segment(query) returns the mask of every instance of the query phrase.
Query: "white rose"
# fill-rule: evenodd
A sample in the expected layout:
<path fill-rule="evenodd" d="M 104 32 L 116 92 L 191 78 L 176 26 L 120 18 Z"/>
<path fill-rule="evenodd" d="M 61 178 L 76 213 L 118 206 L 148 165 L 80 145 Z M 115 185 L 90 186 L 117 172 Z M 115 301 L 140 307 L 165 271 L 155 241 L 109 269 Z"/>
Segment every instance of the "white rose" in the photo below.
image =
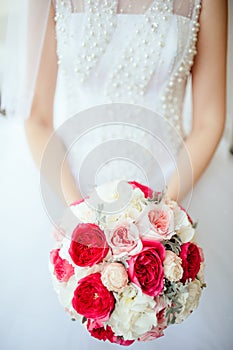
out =
<path fill-rule="evenodd" d="M 185 298 L 183 298 L 182 294 L 179 300 L 183 305 L 181 312 L 177 315 L 176 319 L 176 323 L 180 323 L 186 319 L 198 306 L 201 294 L 201 286 L 200 282 L 196 279 L 188 285 L 188 292 L 187 296 L 185 293 Z"/>
<path fill-rule="evenodd" d="M 176 282 L 180 280 L 182 278 L 183 272 L 182 263 L 182 259 L 175 254 L 174 252 L 170 251 L 166 251 L 166 257 L 164 263 L 164 272 L 165 276 L 168 280 L 172 282 Z"/>
<path fill-rule="evenodd" d="M 136 339 L 152 329 L 152 327 L 157 325 L 157 319 L 156 314 L 154 309 L 156 305 L 156 303 L 153 298 L 144 294 L 132 284 L 126 287 L 116 302 L 114 310 L 108 322 L 106 322 L 110 325 L 116 336 L 123 336 L 125 339 L 130 340 Z"/>
<path fill-rule="evenodd" d="M 183 243 L 189 242 L 193 239 L 195 232 L 194 228 L 193 228 L 185 211 L 180 208 L 176 202 L 172 202 L 172 207 L 174 215 L 174 223 L 176 234 L 179 236 Z"/>
<path fill-rule="evenodd" d="M 180 238 L 183 243 L 191 242 L 195 234 L 195 231 L 191 224 L 190 224 L 186 226 L 181 226 L 176 232 L 177 234 Z"/>
<path fill-rule="evenodd" d="M 179 204 L 173 204 L 174 222 L 175 230 L 179 230 L 182 227 L 190 226 L 190 222 L 187 215 L 184 210 L 181 209 L 178 205 Z"/>

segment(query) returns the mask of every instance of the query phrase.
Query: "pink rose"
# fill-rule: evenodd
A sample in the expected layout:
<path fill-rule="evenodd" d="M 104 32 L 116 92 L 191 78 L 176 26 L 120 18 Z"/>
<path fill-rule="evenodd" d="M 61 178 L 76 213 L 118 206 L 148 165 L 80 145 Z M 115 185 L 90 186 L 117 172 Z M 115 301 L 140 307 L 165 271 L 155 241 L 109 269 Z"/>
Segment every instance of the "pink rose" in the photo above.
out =
<path fill-rule="evenodd" d="M 145 198 L 153 198 L 153 195 L 154 191 L 150 188 L 144 185 L 139 183 L 139 182 L 134 181 L 130 181 L 127 183 L 131 184 L 133 188 L 139 188 L 144 194 Z"/>
<path fill-rule="evenodd" d="M 74 294 L 72 301 L 73 308 L 80 314 L 87 318 L 105 321 L 109 319 L 110 315 L 114 308 L 115 304 L 115 300 L 113 295 L 103 284 L 101 280 L 101 273 L 95 273 L 87 276 L 79 280 L 78 287 L 75 289 Z"/>
<path fill-rule="evenodd" d="M 148 216 L 150 222 L 152 226 L 152 228 L 155 233 L 155 237 L 160 240 L 166 239 L 170 239 L 171 237 L 174 233 L 174 224 L 173 226 L 174 221 L 173 217 L 173 213 L 171 209 L 167 207 L 165 209 L 165 207 L 161 209 L 155 208 L 149 211 Z"/>
<path fill-rule="evenodd" d="M 61 282 L 67 282 L 74 273 L 74 269 L 73 267 L 67 260 L 63 259 L 59 256 L 59 253 L 60 249 L 55 249 L 50 252 L 50 260 L 51 262 L 54 266 L 54 273 L 57 279 Z"/>
<path fill-rule="evenodd" d="M 158 296 L 163 289 L 164 281 L 163 262 L 165 258 L 165 248 L 160 242 L 151 240 L 142 240 L 144 247 L 140 253 L 130 258 L 128 261 L 129 266 L 128 271 L 129 276 L 131 281 L 141 288 L 144 293 L 150 296 Z"/>
<path fill-rule="evenodd" d="M 127 254 L 132 255 L 140 251 L 141 251 L 142 247 L 141 239 L 139 237 L 139 232 L 137 226 L 131 221 L 126 219 L 121 222 L 117 224 L 117 226 L 112 229 L 108 230 L 106 230 L 106 234 L 108 241 L 110 247 L 111 247 L 113 255 L 125 255 Z"/>
<path fill-rule="evenodd" d="M 151 204 L 147 206 L 137 224 L 142 237 L 158 240 L 160 241 L 169 239 L 175 234 L 174 227 L 174 215 L 172 209 L 166 205 L 162 206 L 159 206 L 155 204 Z"/>
<path fill-rule="evenodd" d="M 115 262 L 117 263 L 110 263 L 105 265 L 102 272 L 101 277 L 101 279 L 104 285 L 107 289 L 111 291 L 120 292 L 127 285 L 128 281 L 128 275 L 126 270 L 124 266 L 120 263 Z"/>
<path fill-rule="evenodd" d="M 78 224 L 72 234 L 72 239 L 69 250 L 69 254 L 76 265 L 83 267 L 92 266 L 102 261 L 108 253 L 109 249 L 104 232 L 100 228 L 98 225 L 90 223 L 82 223 Z"/>
<path fill-rule="evenodd" d="M 182 282 L 184 282 L 189 279 L 193 280 L 195 279 L 200 269 L 201 260 L 202 260 L 200 253 L 199 247 L 193 243 L 189 242 L 181 245 L 180 257 L 182 260 L 182 265 L 184 272 L 183 271 Z"/>

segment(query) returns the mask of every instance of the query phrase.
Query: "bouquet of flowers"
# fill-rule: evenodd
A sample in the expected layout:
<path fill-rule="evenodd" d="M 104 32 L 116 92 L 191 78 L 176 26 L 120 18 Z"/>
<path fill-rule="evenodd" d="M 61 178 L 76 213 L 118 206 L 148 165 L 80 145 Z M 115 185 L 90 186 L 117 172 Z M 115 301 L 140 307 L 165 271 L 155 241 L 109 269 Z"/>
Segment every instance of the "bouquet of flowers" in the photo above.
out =
<path fill-rule="evenodd" d="M 61 228 L 55 230 L 55 247 L 50 253 L 50 269 L 55 290 L 62 305 L 72 320 L 80 320 L 93 337 L 104 341 L 108 341 L 122 345 L 129 345 L 136 341 L 144 341 L 153 340 L 164 335 L 164 331 L 169 325 L 180 323 L 187 318 L 198 305 L 202 290 L 205 285 L 203 274 L 204 260 L 202 249 L 194 242 L 195 226 L 190 217 L 178 203 L 169 199 L 164 193 L 159 193 L 135 181 L 127 182 L 131 189 L 131 197 L 122 211 L 105 214 L 102 205 L 97 209 L 90 206 L 86 198 L 79 202 L 72 204 L 70 208 L 74 215 L 79 218 L 79 223 L 72 228 L 69 239 L 65 225 L 61 222 Z M 117 182 L 113 182 L 98 187 L 100 193 L 107 198 L 118 198 L 115 191 Z"/>

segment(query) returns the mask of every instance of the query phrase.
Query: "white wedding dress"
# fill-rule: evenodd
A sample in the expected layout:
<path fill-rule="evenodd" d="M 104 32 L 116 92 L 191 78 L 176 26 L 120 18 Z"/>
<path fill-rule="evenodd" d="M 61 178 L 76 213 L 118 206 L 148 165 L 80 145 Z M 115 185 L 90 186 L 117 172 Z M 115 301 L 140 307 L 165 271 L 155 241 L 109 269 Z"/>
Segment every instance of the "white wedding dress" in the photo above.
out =
<path fill-rule="evenodd" d="M 146 2 L 145 8 L 138 1 L 132 2 L 133 6 L 119 13 L 118 1 L 101 1 L 85 0 L 85 6 L 76 1 L 66 0 L 56 0 L 56 25 L 59 68 L 54 110 L 55 124 L 61 137 L 70 149 L 70 161 L 74 175 L 78 174 L 83 165 L 81 156 L 85 156 L 103 142 L 121 137 L 146 147 L 161 160 L 158 167 L 165 180 L 158 185 L 163 187 L 175 165 L 170 161 L 180 147 L 180 143 L 190 128 L 190 120 L 184 116 L 183 107 L 189 73 L 194 59 L 199 26 L 198 22 L 201 0 L 171 0 Z M 8 143 L 12 144 L 11 161 L 2 154 L 5 176 L 1 184 L 5 204 L 2 213 L 3 243 L 0 248 L 1 266 L 5 266 L 2 272 L 5 292 L 1 292 L 1 327 L 2 349 L 40 350 L 45 349 L 94 350 L 116 349 L 120 347 L 93 339 L 79 323 L 70 321 L 57 300 L 47 268 L 48 253 L 52 246 L 51 232 L 52 226 L 41 205 L 39 193 L 39 178 L 30 156 L 21 126 L 17 126 L 2 135 L 4 141 L 9 137 Z M 233 313 L 231 300 L 232 274 L 231 262 L 232 226 L 230 199 L 233 194 L 230 187 L 228 205 L 220 186 L 225 181 L 220 167 L 228 171 L 229 180 L 232 166 L 225 155 L 226 150 L 223 144 L 209 168 L 194 190 L 189 209 L 192 217 L 198 220 L 198 239 L 205 252 L 207 288 L 203 293 L 199 307 L 183 324 L 169 327 L 162 338 L 151 342 L 132 344 L 131 349 L 161 350 L 171 348 L 175 350 L 197 350 L 232 349 L 233 343 L 231 331 Z M 145 128 L 109 124 L 91 129 L 85 123 L 86 109 L 112 103 L 133 104 L 144 107 L 155 113 L 155 120 L 161 121 L 153 131 L 175 151 L 171 158 L 167 157 L 163 149 L 160 155 L 156 144 L 145 129 L 155 127 L 142 120 L 138 123 Z M 117 159 L 103 166 L 94 179 L 98 183 L 120 177 L 144 181 L 149 178 L 149 183 L 155 187 L 159 183 L 154 172 L 158 168 L 151 168 L 148 159 L 140 159 L 132 152 L 125 155 L 133 159 L 132 163 Z M 71 138 L 79 122 L 87 132 L 78 141 Z M 85 172 L 81 178 L 84 192 L 89 190 L 91 176 Z M 15 139 L 21 146 L 21 151 L 15 155 Z M 104 159 L 100 153 L 98 167 Z M 142 167 L 134 166 L 136 160 Z M 164 119 L 156 119 L 159 113 Z M 145 166 L 145 174 L 140 170 Z M 167 162 L 161 162 L 164 156 Z M 9 196 L 7 188 L 11 189 Z"/>

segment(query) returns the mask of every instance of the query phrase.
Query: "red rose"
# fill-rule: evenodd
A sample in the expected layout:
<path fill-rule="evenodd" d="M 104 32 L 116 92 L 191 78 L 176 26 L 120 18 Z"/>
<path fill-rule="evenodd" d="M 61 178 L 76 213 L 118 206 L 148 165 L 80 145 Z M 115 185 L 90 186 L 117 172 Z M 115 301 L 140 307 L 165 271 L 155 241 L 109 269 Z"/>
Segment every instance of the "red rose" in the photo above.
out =
<path fill-rule="evenodd" d="M 164 284 L 163 280 L 164 278 L 163 266 L 163 262 L 165 258 L 165 248 L 159 241 L 142 240 L 144 247 L 140 253 L 130 258 L 128 262 L 129 265 L 128 272 L 131 281 L 140 287 L 144 293 L 150 296 L 157 296 L 162 291 Z"/>
<path fill-rule="evenodd" d="M 126 346 L 130 345 L 135 341 L 133 340 L 124 340 L 123 337 L 115 336 L 115 335 L 110 326 L 107 326 L 106 329 L 102 323 L 103 322 L 97 322 L 92 320 L 88 320 L 87 324 L 87 328 L 91 335 L 96 338 L 104 341 L 108 340 L 113 343 L 116 343 L 120 345 L 124 345 Z"/>
<path fill-rule="evenodd" d="M 109 337 L 108 339 L 111 343 L 115 343 L 119 345 L 126 346 L 128 346 L 134 343 L 134 340 L 124 340 L 124 338 L 122 337 L 113 335 L 110 339 Z"/>
<path fill-rule="evenodd" d="M 94 321 L 96 320 L 90 320 L 90 318 L 87 322 L 87 328 L 91 335 L 95 338 L 105 341 L 110 337 L 112 336 L 113 332 L 111 328 L 112 327 L 107 326 L 105 330 L 105 328 L 102 322 Z"/>
<path fill-rule="evenodd" d="M 87 318 L 100 320 L 105 321 L 109 319 L 110 313 L 114 310 L 115 300 L 113 294 L 104 286 L 101 280 L 101 273 L 95 273 L 91 274 L 80 280 L 78 286 L 74 292 L 74 296 L 72 300 L 72 304 L 74 309 L 80 314 Z"/>
<path fill-rule="evenodd" d="M 100 228 L 98 225 L 90 223 L 82 223 L 78 224 L 72 234 L 72 239 L 71 244 L 69 249 L 69 253 L 71 257 L 75 264 L 82 267 L 91 266 L 95 265 L 102 261 L 107 254 L 109 249 L 104 232 Z"/>
<path fill-rule="evenodd" d="M 50 252 L 50 260 L 51 262 L 54 266 L 54 274 L 55 274 L 57 279 L 62 282 L 67 282 L 74 273 L 74 269 L 73 267 L 66 259 L 62 259 L 59 255 L 59 253 L 60 249 L 55 249 Z"/>
<path fill-rule="evenodd" d="M 188 242 L 182 245 L 181 246 L 181 250 L 180 255 L 179 255 L 182 260 L 182 266 L 184 271 L 183 274 L 181 281 L 184 282 L 189 279 L 194 280 L 200 269 L 201 259 L 202 261 L 199 249 L 194 243 Z"/>
<path fill-rule="evenodd" d="M 150 188 L 146 186 L 135 181 L 129 181 L 128 183 L 132 185 L 134 189 L 135 188 L 139 188 L 144 194 L 145 198 L 151 197 L 150 198 L 154 197 L 153 196 L 153 192 L 155 192 Z"/>

